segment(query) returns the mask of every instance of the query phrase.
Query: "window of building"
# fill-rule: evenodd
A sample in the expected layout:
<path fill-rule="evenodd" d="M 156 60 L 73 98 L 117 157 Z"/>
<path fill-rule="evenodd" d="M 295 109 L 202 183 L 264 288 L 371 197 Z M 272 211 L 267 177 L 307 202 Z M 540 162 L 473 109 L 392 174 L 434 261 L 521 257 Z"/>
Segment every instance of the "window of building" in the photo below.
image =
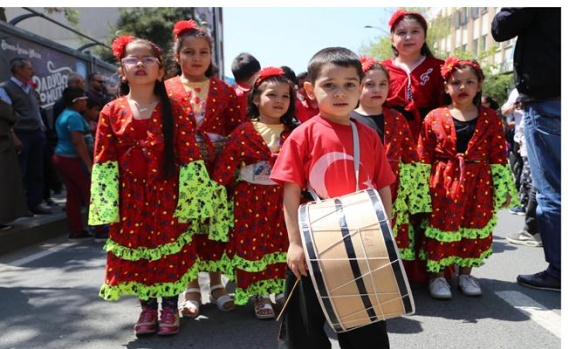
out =
<path fill-rule="evenodd" d="M 460 13 L 462 14 L 461 19 L 461 25 L 466 25 L 468 20 L 468 8 L 464 8 L 462 12 Z"/>
<path fill-rule="evenodd" d="M 478 39 L 474 39 L 472 43 L 472 50 L 474 55 L 477 55 L 478 53 Z"/>
<path fill-rule="evenodd" d="M 488 9 L 487 7 L 481 7 L 481 14 L 483 14 L 487 13 Z"/>
<path fill-rule="evenodd" d="M 473 19 L 477 19 L 479 16 L 479 8 L 477 7 L 473 7 L 471 10 L 471 15 Z"/>
<path fill-rule="evenodd" d="M 485 51 L 487 50 L 486 43 L 487 37 L 487 33 L 480 38 L 479 48 L 481 51 Z"/>
<path fill-rule="evenodd" d="M 461 11 L 458 11 L 454 13 L 454 15 L 453 20 L 455 29 L 458 29 L 460 26 L 460 21 Z"/>

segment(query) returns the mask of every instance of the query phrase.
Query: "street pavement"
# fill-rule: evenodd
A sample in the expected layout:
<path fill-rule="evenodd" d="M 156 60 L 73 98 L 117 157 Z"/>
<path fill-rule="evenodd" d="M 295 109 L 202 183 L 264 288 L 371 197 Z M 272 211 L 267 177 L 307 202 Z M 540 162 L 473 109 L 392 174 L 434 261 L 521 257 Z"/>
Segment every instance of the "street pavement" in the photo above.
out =
<path fill-rule="evenodd" d="M 20 249 L 0 255 L 0 349 L 57 348 L 105 349 L 126 348 L 256 349 L 277 347 L 278 322 L 268 320 L 262 321 L 254 319 L 252 302 L 229 313 L 221 312 L 208 301 L 207 274 L 200 275 L 204 297 L 200 315 L 196 320 L 182 319 L 180 333 L 172 337 L 153 336 L 141 338 L 134 336 L 132 328 L 139 314 L 139 306 L 135 297 L 123 297 L 119 302 L 106 302 L 98 297 L 98 290 L 104 278 L 105 255 L 101 244 L 93 241 L 69 242 L 64 225 L 53 225 L 49 229 L 56 237 L 40 243 L 34 242 Z M 415 348 L 419 349 L 458 348 L 561 348 L 561 293 L 535 290 L 516 285 L 515 278 L 520 273 L 534 273 L 546 267 L 542 249 L 508 244 L 505 237 L 508 232 L 520 230 L 524 219 L 501 210 L 494 238 L 494 253 L 484 264 L 472 273 L 480 279 L 484 293 L 482 297 L 468 298 L 456 290 L 455 283 L 453 300 L 443 301 L 431 299 L 426 288 L 412 288 L 417 311 L 414 315 L 388 320 L 388 329 L 392 348 Z M 332 348 L 340 348 L 332 333 Z M 59 221 L 54 217 L 42 219 Z M 228 290 L 234 286 L 229 282 Z"/>

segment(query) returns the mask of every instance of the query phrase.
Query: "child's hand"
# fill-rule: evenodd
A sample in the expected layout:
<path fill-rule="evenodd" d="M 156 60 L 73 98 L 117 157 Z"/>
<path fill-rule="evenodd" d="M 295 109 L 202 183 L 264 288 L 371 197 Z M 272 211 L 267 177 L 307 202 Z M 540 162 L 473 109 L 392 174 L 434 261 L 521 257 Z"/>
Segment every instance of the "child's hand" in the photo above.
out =
<path fill-rule="evenodd" d="M 290 269 L 299 280 L 303 276 L 307 276 L 307 267 L 303 248 L 301 244 L 294 243 L 290 243 L 289 249 L 287 255 L 287 264 Z"/>
<path fill-rule="evenodd" d="M 511 198 L 512 199 L 510 194 L 507 194 L 506 199 L 506 200 L 502 206 L 502 208 L 505 208 L 509 206 L 511 202 Z"/>

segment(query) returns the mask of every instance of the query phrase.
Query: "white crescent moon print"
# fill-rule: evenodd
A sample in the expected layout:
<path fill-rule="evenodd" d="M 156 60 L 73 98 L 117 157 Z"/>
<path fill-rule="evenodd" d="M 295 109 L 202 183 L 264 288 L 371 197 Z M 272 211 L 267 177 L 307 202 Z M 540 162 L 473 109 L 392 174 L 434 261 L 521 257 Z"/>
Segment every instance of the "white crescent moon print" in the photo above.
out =
<path fill-rule="evenodd" d="M 348 160 L 352 161 L 355 159 L 353 157 L 342 152 L 330 152 L 320 157 L 314 164 L 310 172 L 309 177 L 309 182 L 318 195 L 323 198 L 327 198 L 329 197 L 327 189 L 325 183 L 325 175 L 328 168 L 333 162 L 341 160 Z"/>

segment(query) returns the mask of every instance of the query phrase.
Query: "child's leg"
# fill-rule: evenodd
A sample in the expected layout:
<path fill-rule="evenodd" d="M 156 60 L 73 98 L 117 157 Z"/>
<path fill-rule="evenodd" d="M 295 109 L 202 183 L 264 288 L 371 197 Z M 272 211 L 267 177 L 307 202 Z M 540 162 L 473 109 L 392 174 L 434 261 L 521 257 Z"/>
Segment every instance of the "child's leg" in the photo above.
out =
<path fill-rule="evenodd" d="M 158 335 L 171 335 L 175 334 L 179 332 L 179 315 L 177 309 L 177 305 L 178 297 L 162 297 L 162 308 L 159 321 Z"/>
<path fill-rule="evenodd" d="M 385 321 L 379 321 L 363 327 L 342 333 L 338 333 L 337 337 L 341 348 L 344 349 L 363 349 L 367 348 L 372 349 L 389 349 L 390 345 Z"/>
<path fill-rule="evenodd" d="M 310 277 L 303 277 L 300 283 L 296 288 L 288 304 L 282 323 L 279 335 L 279 348 L 308 349 L 318 348 L 319 349 L 331 348 L 331 344 L 324 330 L 325 318 L 321 308 Z M 296 278 L 289 268 L 286 269 L 286 295 L 288 296 L 294 285 Z"/>

